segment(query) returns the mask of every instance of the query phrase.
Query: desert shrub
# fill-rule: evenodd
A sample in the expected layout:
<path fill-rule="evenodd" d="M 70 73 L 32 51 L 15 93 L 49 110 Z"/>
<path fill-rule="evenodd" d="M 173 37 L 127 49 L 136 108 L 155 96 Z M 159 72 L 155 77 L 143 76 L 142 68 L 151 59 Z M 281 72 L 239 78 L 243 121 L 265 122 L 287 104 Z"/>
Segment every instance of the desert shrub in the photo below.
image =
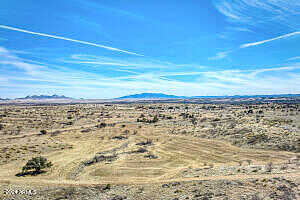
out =
<path fill-rule="evenodd" d="M 181 116 L 185 119 L 191 118 L 190 119 L 194 118 L 194 115 L 187 113 L 182 113 L 178 116 Z"/>
<path fill-rule="evenodd" d="M 252 144 L 262 142 L 268 142 L 269 138 L 266 134 L 263 133 L 259 135 L 251 135 L 251 134 L 247 136 L 247 142 L 248 144 Z"/>
<path fill-rule="evenodd" d="M 249 164 L 247 165 L 251 165 L 252 161 L 253 160 L 247 160 L 245 161 Z"/>
<path fill-rule="evenodd" d="M 154 155 L 150 153 L 144 156 L 146 158 L 153 159 L 157 159 L 159 157 L 155 155 Z"/>
<path fill-rule="evenodd" d="M 117 136 L 115 136 L 111 139 L 118 139 L 119 140 L 128 139 L 128 137 L 121 135 Z"/>
<path fill-rule="evenodd" d="M 277 144 L 276 147 L 281 150 L 285 151 L 298 152 L 299 152 L 299 147 L 298 147 L 299 145 L 297 144 L 293 145 L 295 144 L 283 143 L 281 144 Z"/>
<path fill-rule="evenodd" d="M 265 119 L 264 122 L 265 125 L 275 126 L 276 125 L 290 124 L 293 123 L 293 120 L 289 119 Z"/>
<path fill-rule="evenodd" d="M 67 111 L 67 113 L 76 113 L 78 111 L 74 110 L 71 110 Z"/>
<path fill-rule="evenodd" d="M 110 127 L 115 127 L 116 123 L 111 123 L 109 124 L 106 125 Z"/>
<path fill-rule="evenodd" d="M 196 118 L 192 118 L 191 121 L 191 122 L 195 127 L 197 124 L 197 119 Z"/>
<path fill-rule="evenodd" d="M 52 163 L 48 161 L 45 157 L 41 157 L 41 156 L 39 157 L 35 157 L 28 161 L 24 167 L 22 169 L 22 173 L 26 173 L 29 170 L 33 170 L 38 173 L 39 172 L 41 172 L 41 169 L 48 168 L 50 168 L 52 165 Z"/>
<path fill-rule="evenodd" d="M 286 164 L 284 164 L 280 166 L 280 170 L 286 170 L 288 167 L 288 165 Z"/>
<path fill-rule="evenodd" d="M 204 118 L 202 118 L 198 121 L 203 122 L 207 121 L 207 119 L 205 116 Z"/>
<path fill-rule="evenodd" d="M 153 118 L 153 119 L 139 118 L 138 117 L 137 122 L 153 123 L 159 122 L 158 121 L 158 117 L 156 114 Z"/>
<path fill-rule="evenodd" d="M 163 119 L 165 119 L 167 117 L 163 114 L 159 114 L 159 117 Z"/>
<path fill-rule="evenodd" d="M 267 163 L 266 167 L 265 165 L 266 172 L 271 172 L 273 168 L 273 164 L 274 163 L 270 162 L 268 163 Z"/>
<path fill-rule="evenodd" d="M 155 115 L 150 123 L 154 123 L 158 122 L 158 118 L 157 115 Z"/>
<path fill-rule="evenodd" d="M 240 167 L 241 166 L 243 165 L 243 161 L 238 161 Z"/>
<path fill-rule="evenodd" d="M 124 134 L 129 134 L 130 132 L 130 131 L 126 129 L 126 130 L 123 131 Z"/>
<path fill-rule="evenodd" d="M 261 200 L 263 199 L 259 196 L 258 192 L 257 194 L 254 194 L 251 198 L 251 200 Z"/>
<path fill-rule="evenodd" d="M 220 118 L 215 118 L 211 120 L 214 122 L 222 121 L 220 119 Z"/>
<path fill-rule="evenodd" d="M 139 149 L 134 152 L 137 153 L 144 153 L 148 151 L 147 149 L 143 148 L 139 148 Z"/>
<path fill-rule="evenodd" d="M 236 123 L 234 122 L 233 122 L 228 125 L 228 129 L 232 129 L 236 127 Z"/>
<path fill-rule="evenodd" d="M 135 145 L 144 146 L 151 146 L 152 144 L 152 140 L 148 139 L 146 141 L 140 142 Z"/>
<path fill-rule="evenodd" d="M 147 120 L 144 118 L 140 118 L 142 119 L 138 118 L 137 117 L 137 122 L 145 122 Z"/>
<path fill-rule="evenodd" d="M 248 109 L 247 114 L 253 114 L 253 110 L 249 110 Z"/>
<path fill-rule="evenodd" d="M 184 130 L 180 133 L 182 134 L 186 134 L 189 133 L 185 130 Z"/>
<path fill-rule="evenodd" d="M 210 123 L 214 129 L 215 128 L 217 127 L 217 123 L 211 122 L 213 123 Z"/>
<path fill-rule="evenodd" d="M 64 123 L 67 125 L 73 125 L 73 122 L 71 121 Z"/>
<path fill-rule="evenodd" d="M 234 130 L 234 134 L 244 135 L 248 133 L 251 133 L 253 131 L 251 129 L 247 128 L 243 127 L 245 128 L 239 128 Z"/>
<path fill-rule="evenodd" d="M 104 128 L 108 125 L 104 122 L 101 123 L 95 126 L 98 128 Z"/>
<path fill-rule="evenodd" d="M 97 155 L 93 157 L 93 158 L 82 162 L 83 165 L 85 166 L 89 166 L 94 164 L 97 163 L 105 161 L 106 162 L 111 162 L 117 160 L 118 158 L 116 154 L 111 154 L 113 155 Z"/>
<path fill-rule="evenodd" d="M 136 109 L 144 109 L 144 106 L 137 106 Z"/>
<path fill-rule="evenodd" d="M 89 128 L 81 130 L 81 133 L 87 133 L 93 130 L 90 129 Z"/>
<path fill-rule="evenodd" d="M 61 133 L 62 132 L 58 130 L 53 132 L 52 131 L 51 136 L 55 136 Z"/>
<path fill-rule="evenodd" d="M 111 188 L 111 184 L 106 184 L 106 187 L 105 185 L 104 190 L 110 190 Z"/>

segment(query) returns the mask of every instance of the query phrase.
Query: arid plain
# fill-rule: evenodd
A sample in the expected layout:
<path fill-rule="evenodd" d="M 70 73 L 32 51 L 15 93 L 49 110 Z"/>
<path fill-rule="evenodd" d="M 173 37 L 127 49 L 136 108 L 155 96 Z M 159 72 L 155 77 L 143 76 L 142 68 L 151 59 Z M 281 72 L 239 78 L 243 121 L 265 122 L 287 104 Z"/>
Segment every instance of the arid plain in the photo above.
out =
<path fill-rule="evenodd" d="M 299 104 L 224 104 L 199 104 L 157 103 L 147 104 L 132 103 L 128 104 L 86 104 L 64 105 L 1 105 L 0 113 L 0 198 L 5 199 L 195 199 L 299 199 L 300 170 L 299 166 L 300 146 L 300 108 Z M 38 156 L 43 156 L 52 162 L 53 166 L 44 170 L 46 172 L 36 175 L 17 175 L 29 159 Z M 35 195 L 17 194 L 4 194 L 4 190 L 30 189 L 37 191 Z"/>

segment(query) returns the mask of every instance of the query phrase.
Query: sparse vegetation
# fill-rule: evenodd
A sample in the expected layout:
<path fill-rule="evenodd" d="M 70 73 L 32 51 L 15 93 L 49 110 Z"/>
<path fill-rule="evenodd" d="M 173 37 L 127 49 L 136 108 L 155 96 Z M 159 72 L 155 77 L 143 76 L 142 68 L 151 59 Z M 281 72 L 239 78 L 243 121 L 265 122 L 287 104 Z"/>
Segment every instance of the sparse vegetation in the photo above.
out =
<path fill-rule="evenodd" d="M 266 172 L 270 172 L 268 173 L 272 172 L 273 167 L 273 163 L 272 162 L 268 162 L 265 168 L 266 168 Z"/>
<path fill-rule="evenodd" d="M 42 169 L 49 168 L 53 165 L 52 164 L 51 162 L 48 162 L 47 158 L 43 157 L 39 156 L 41 157 L 35 157 L 29 160 L 26 164 L 22 169 L 22 173 L 24 174 L 28 172 L 28 171 L 35 170 L 32 172 L 37 174 L 40 173 Z"/>
<path fill-rule="evenodd" d="M 299 172 L 299 128 L 299 104 L 274 103 L 270 104 L 202 104 L 157 103 L 141 105 L 133 103 L 105 105 L 100 104 L 62 105 L 23 105 L 16 106 L 12 105 L 0 107 L 0 124 L 5 125 L 0 132 L 0 184 L 2 178 L 10 181 L 14 184 L 15 179 L 30 183 L 31 178 L 25 176 L 42 174 L 33 178 L 36 182 L 41 181 L 46 184 L 51 179 L 51 184 L 55 185 L 55 180 L 59 179 L 66 184 L 81 181 L 88 185 L 89 181 L 104 183 L 100 186 L 96 185 L 90 190 L 93 195 L 106 195 L 98 199 L 125 197 L 131 198 L 135 193 L 142 195 L 149 195 L 148 191 L 155 191 L 166 192 L 166 199 L 175 199 L 180 195 L 191 199 L 204 198 L 232 198 L 227 195 L 233 195 L 235 199 L 263 198 L 284 199 L 287 195 L 291 200 L 296 194 L 295 179 L 284 180 L 278 177 L 291 177 Z M 84 193 L 88 187 L 80 190 L 77 185 L 72 189 L 67 188 L 64 192 L 58 192 L 50 197 L 74 198 Z M 52 163 L 37 157 L 42 154 L 56 164 L 47 171 L 44 163 Z M 26 163 L 22 173 L 18 173 L 28 158 L 33 158 Z M 156 180 L 158 186 L 155 190 L 151 180 Z M 264 195 L 254 193 L 259 189 L 264 190 Z M 160 198 L 153 193 L 148 197 L 154 199 Z M 179 180 L 178 182 L 170 182 L 169 178 Z M 144 189 L 138 184 L 145 181 Z M 15 178 L 16 172 L 20 176 L 25 178 Z M 135 188 L 125 184 L 136 184 Z M 240 175 L 244 180 L 237 179 Z M 284 195 L 284 190 L 290 194 Z M 160 180 L 165 182 L 159 185 Z M 194 182 L 189 180 L 198 180 Z"/>
<path fill-rule="evenodd" d="M 104 128 L 108 125 L 104 122 L 99 123 L 101 124 L 96 125 L 97 128 Z"/>

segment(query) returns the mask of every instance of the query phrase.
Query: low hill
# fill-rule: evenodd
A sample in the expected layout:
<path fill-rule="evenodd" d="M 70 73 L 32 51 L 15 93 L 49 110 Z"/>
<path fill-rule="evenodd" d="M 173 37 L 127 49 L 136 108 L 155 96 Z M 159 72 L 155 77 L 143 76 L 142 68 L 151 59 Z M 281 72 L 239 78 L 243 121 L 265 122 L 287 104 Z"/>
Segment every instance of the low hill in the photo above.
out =
<path fill-rule="evenodd" d="M 55 95 L 37 95 L 27 96 L 24 98 L 16 98 L 18 99 L 22 99 L 26 100 L 27 99 L 29 100 L 34 99 L 38 100 L 47 99 L 72 99 L 72 98 L 64 96 L 65 95 L 58 96 L 60 95 L 53 94 Z"/>
<path fill-rule="evenodd" d="M 142 94 L 138 94 L 130 95 L 117 98 L 120 99 L 172 99 L 187 98 L 183 96 L 169 95 L 161 93 L 140 93 Z"/>
<path fill-rule="evenodd" d="M 189 96 L 183 96 L 169 95 L 161 93 L 139 93 L 141 94 L 136 94 L 120 97 L 116 99 L 194 99 L 201 98 L 199 99 L 206 98 L 213 98 L 211 99 L 220 98 L 264 98 L 289 98 L 300 97 L 300 94 L 284 94 L 264 95 L 244 95 L 224 96 L 193 96 L 187 97 Z"/>

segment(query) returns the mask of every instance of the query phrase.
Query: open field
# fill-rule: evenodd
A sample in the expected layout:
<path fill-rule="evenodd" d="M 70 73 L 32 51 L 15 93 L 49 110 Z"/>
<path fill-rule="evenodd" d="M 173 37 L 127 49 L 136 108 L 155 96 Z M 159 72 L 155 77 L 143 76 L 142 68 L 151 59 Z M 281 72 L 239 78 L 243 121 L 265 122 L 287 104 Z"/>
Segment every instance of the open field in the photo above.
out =
<path fill-rule="evenodd" d="M 54 199 L 132 199 L 202 199 L 208 198 L 219 199 L 251 199 L 255 198 L 268 199 L 299 199 L 300 170 L 299 166 L 300 146 L 300 104 L 245 104 L 245 105 L 157 103 L 150 104 L 134 103 L 131 104 L 87 104 L 65 105 L 4 105 L 0 107 L 0 197 L 11 198 L 2 192 L 7 188 L 27 188 L 36 189 L 39 195 L 27 196 L 13 195 L 13 198 Z M 34 176 L 16 176 L 29 159 L 41 155 L 45 157 L 54 164 L 44 173 Z M 42 135 L 41 130 L 45 130 Z"/>

